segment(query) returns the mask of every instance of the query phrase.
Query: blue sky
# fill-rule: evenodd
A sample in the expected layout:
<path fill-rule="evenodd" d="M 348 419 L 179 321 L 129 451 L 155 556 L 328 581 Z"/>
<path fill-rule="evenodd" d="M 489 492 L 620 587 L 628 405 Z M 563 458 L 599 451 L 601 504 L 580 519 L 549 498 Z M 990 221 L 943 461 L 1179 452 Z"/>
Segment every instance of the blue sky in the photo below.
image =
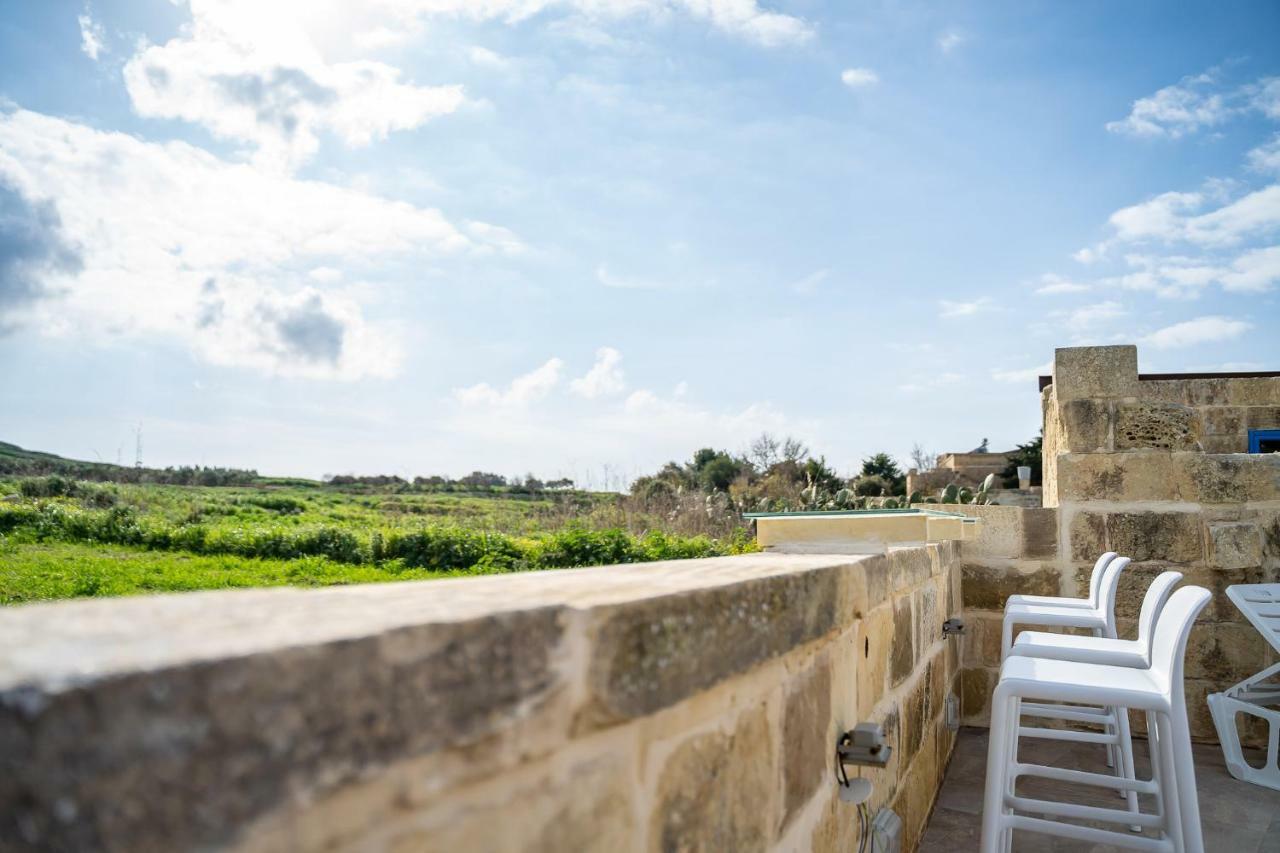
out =
<path fill-rule="evenodd" d="M 873 451 L 966 450 L 987 436 L 998 449 L 1034 436 L 1040 419 L 1035 380 L 1059 345 L 1136 342 L 1143 371 L 1280 369 L 1280 7 L 1273 3 L 860 3 L 811 0 L 494 0 L 17 2 L 0 2 L 0 439 L 78 457 L 132 461 L 135 426 L 141 423 L 146 464 L 221 463 L 281 474 L 526 472 L 612 485 L 706 444 L 737 451 L 761 431 L 798 435 L 845 472 Z"/>

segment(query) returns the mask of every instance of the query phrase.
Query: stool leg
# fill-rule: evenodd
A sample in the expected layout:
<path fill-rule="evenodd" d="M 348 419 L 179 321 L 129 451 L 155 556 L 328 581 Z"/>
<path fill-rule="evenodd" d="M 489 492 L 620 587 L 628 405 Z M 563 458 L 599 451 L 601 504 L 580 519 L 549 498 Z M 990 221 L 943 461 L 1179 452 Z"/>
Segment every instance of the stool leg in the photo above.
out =
<path fill-rule="evenodd" d="M 1009 726 L 1008 751 L 1008 758 L 1007 767 L 1012 768 L 1018 761 L 1020 738 L 1020 730 L 1022 714 L 1021 709 L 1022 699 L 1017 696 L 1011 699 L 1013 725 Z M 1003 833 L 1003 848 L 1006 853 L 1011 853 L 1013 844 L 1013 832 L 1012 828 L 1006 828 Z M 1011 796 L 1015 793 L 1016 779 L 1013 773 L 1009 771 L 1006 789 L 1006 793 Z M 1012 815 L 1012 808 L 1004 808 L 1005 815 Z"/>
<path fill-rule="evenodd" d="M 1005 814 L 1005 795 L 1009 782 L 1010 759 L 1009 752 L 1009 727 L 1018 725 L 1011 699 L 998 686 L 993 696 L 986 772 L 980 853 L 1000 853 L 1004 850 Z"/>
<path fill-rule="evenodd" d="M 1001 663 L 1007 658 L 1011 649 L 1013 638 L 1013 627 L 1015 623 L 1006 615 L 1002 621 Z"/>
<path fill-rule="evenodd" d="M 1182 834 L 1186 853 L 1204 853 L 1204 849 L 1188 723 L 1184 702 L 1176 696 L 1169 717 L 1170 747 L 1173 757 L 1176 797 L 1181 815 Z"/>
<path fill-rule="evenodd" d="M 1116 714 L 1115 718 L 1121 756 L 1120 775 L 1129 780 L 1134 780 L 1136 776 L 1132 747 L 1132 743 L 1129 716 L 1127 708 L 1115 708 Z M 1124 793 L 1130 811 L 1136 814 L 1140 811 L 1137 792 L 1131 789 Z M 1136 832 L 1141 832 L 1141 827 L 1134 826 L 1130 828 Z"/>
<path fill-rule="evenodd" d="M 1182 824 L 1182 819 L 1176 782 L 1176 771 L 1171 741 L 1169 720 L 1165 715 L 1152 712 L 1148 714 L 1149 739 L 1154 734 L 1154 740 L 1148 740 L 1151 747 L 1153 766 L 1153 775 L 1159 787 L 1158 802 L 1164 818 L 1164 829 L 1173 845 L 1175 853 L 1186 853 Z"/>

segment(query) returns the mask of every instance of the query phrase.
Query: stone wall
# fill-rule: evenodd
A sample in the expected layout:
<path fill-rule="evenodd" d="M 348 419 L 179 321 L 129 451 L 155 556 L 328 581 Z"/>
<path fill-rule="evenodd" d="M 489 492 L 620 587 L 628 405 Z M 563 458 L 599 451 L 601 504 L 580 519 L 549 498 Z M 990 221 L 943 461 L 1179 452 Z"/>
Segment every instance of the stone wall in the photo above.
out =
<path fill-rule="evenodd" d="M 837 735 L 864 719 L 883 723 L 895 752 L 887 768 L 864 773 L 876 784 L 871 807 L 890 806 L 903 818 L 907 851 L 921 833 L 955 739 L 942 715 L 959 673 L 959 652 L 940 624 L 961 607 L 958 543 L 944 543 L 868 557 L 772 554 L 442 581 L 313 590 L 249 590 L 32 605 L 0 612 L 0 849 L 172 850 L 176 849 L 458 851 L 855 850 L 857 809 L 836 800 L 832 757 Z"/>
<path fill-rule="evenodd" d="M 1170 567 L 1213 592 L 1215 599 L 1196 624 L 1189 649 L 1186 676 L 1194 736 L 1210 741 L 1216 737 L 1203 696 L 1218 691 L 1274 662 L 1274 652 L 1224 596 L 1227 585 L 1280 581 L 1280 454 L 1247 455 L 1247 429 L 1280 426 L 1280 378 L 1138 379 L 1136 347 L 1060 348 L 1056 354 L 1053 383 L 1044 390 L 1044 497 L 1047 510 L 1028 510 L 1018 524 L 1039 527 L 1051 516 L 1059 549 L 1051 560 L 1021 549 L 1018 536 L 997 537 L 997 525 L 988 521 L 977 541 L 963 544 L 965 609 L 972 629 L 965 651 L 965 711 L 971 721 L 983 720 L 999 654 L 999 615 L 1005 595 L 1015 592 L 1080 596 L 1087 594 L 1089 572 L 1098 554 L 1111 549 L 1134 560 L 1122 581 L 1118 604 L 1122 633 L 1131 632 L 1147 583 Z"/>

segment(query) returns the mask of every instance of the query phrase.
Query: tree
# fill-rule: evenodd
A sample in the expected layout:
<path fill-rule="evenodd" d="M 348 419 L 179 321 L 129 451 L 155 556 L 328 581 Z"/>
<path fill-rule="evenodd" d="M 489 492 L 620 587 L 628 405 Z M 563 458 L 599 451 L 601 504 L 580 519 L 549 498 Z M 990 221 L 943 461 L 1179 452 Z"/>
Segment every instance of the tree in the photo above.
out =
<path fill-rule="evenodd" d="M 816 487 L 818 491 L 835 492 L 843 487 L 843 480 L 825 463 L 825 457 L 808 458 L 803 465 L 802 470 L 807 486 Z"/>
<path fill-rule="evenodd" d="M 1004 486 L 1015 489 L 1018 485 L 1017 466 L 1027 466 L 1031 468 L 1031 483 L 1032 487 L 1042 485 L 1042 453 L 1043 433 L 1025 444 L 1019 444 L 1014 451 L 1007 454 L 1009 462 L 1005 469 L 1000 473 Z"/>
<path fill-rule="evenodd" d="M 880 452 L 863 460 L 859 478 L 868 477 L 880 477 L 890 485 L 892 494 L 903 494 L 905 490 L 905 476 L 893 458 L 886 453 Z"/>
<path fill-rule="evenodd" d="M 922 473 L 926 471 L 934 470 L 937 466 L 937 455 L 931 451 L 927 451 L 920 443 L 915 443 L 910 454 L 912 465 L 916 470 Z"/>
<path fill-rule="evenodd" d="M 745 457 L 759 473 L 766 473 L 776 465 L 787 462 L 798 463 L 806 459 L 809 454 L 808 448 L 799 440 L 789 436 L 781 440 L 766 431 L 751 442 Z"/>
<path fill-rule="evenodd" d="M 706 462 L 701 468 L 699 474 L 700 481 L 704 488 L 711 490 L 724 491 L 739 475 L 742 467 L 738 461 L 723 452 Z"/>

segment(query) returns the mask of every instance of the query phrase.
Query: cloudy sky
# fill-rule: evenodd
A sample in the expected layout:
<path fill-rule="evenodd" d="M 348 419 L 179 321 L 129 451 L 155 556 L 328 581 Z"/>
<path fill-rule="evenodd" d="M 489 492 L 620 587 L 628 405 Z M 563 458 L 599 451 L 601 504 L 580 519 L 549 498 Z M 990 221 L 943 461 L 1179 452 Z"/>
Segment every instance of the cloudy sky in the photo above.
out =
<path fill-rule="evenodd" d="M 0 440 L 84 458 L 131 462 L 138 423 L 147 464 L 220 463 L 280 474 L 530 472 L 600 485 L 643 472 L 705 444 L 737 450 L 762 430 L 801 436 L 843 471 L 881 448 L 905 457 L 914 441 L 940 451 L 1028 440 L 1040 426 L 1035 376 L 1047 370 L 1055 346 L 1131 341 L 1146 372 L 1280 369 L 1280 6 L 1272 2 L 1217 4 L 978 2 L 851 2 L 843 0 L 267 0 L 0 0 Z"/>

